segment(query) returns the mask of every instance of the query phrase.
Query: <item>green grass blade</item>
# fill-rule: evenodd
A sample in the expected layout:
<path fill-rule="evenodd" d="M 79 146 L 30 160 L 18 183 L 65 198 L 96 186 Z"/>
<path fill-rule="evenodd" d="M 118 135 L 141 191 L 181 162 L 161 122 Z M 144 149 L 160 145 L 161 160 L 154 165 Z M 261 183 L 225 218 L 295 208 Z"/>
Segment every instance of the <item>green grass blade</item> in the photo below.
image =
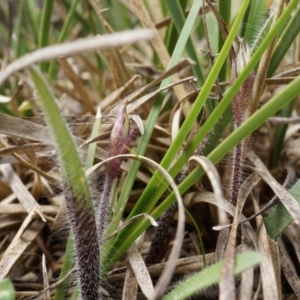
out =
<path fill-rule="evenodd" d="M 288 212 L 285 208 L 282 203 L 278 203 L 268 216 L 264 219 L 265 226 L 270 238 L 275 239 L 277 239 L 292 222 L 293 220 L 289 213 Z M 290 194 L 299 202 L 300 202 L 300 180 L 298 180 L 289 191 Z"/>
<path fill-rule="evenodd" d="M 284 144 L 284 140 L 286 132 L 288 125 L 286 124 L 277 124 L 275 130 L 273 147 L 273 151 L 272 151 L 270 156 L 269 167 L 270 169 L 275 168 L 278 164 L 280 157 L 281 152 Z M 292 101 L 282 109 L 279 115 L 281 117 L 286 117 L 286 118 L 290 117 L 294 109 L 295 105 L 295 101 L 296 100 Z"/>
<path fill-rule="evenodd" d="M 299 6 L 297 10 L 291 19 L 276 45 L 269 67 L 267 75 L 269 77 L 273 76 L 279 65 L 286 54 L 288 50 L 298 35 L 300 31 L 300 8 Z"/>
<path fill-rule="evenodd" d="M 227 28 L 229 28 L 231 19 L 231 0 L 219 0 L 219 12 Z M 219 82 L 223 82 L 226 80 L 227 76 L 227 67 L 228 59 L 226 59 L 219 73 L 218 78 Z M 218 52 L 220 52 L 224 44 L 224 41 L 222 33 L 219 27 L 218 40 Z"/>
<path fill-rule="evenodd" d="M 186 50 L 191 59 L 196 63 L 192 66 L 192 70 L 194 75 L 197 79 L 199 86 L 202 86 L 204 82 L 204 77 L 201 68 L 197 53 L 190 37 L 189 37 L 186 44 Z M 185 23 L 185 20 L 183 12 L 178 2 L 173 0 L 167 0 L 166 2 L 169 8 L 169 10 L 173 18 L 177 30 L 180 34 Z"/>
<path fill-rule="evenodd" d="M 250 44 L 252 44 L 254 40 L 255 41 L 257 34 L 258 28 L 262 27 L 263 20 L 266 10 L 266 8 L 267 0 L 252 0 L 249 9 L 248 17 L 247 19 L 243 26 L 245 26 L 244 36 L 243 36 L 246 41 Z"/>
<path fill-rule="evenodd" d="M 48 88 L 47 84 L 40 73 L 38 72 L 36 68 L 31 68 L 30 73 L 34 83 L 35 88 L 38 94 L 45 117 L 46 122 L 49 127 L 51 133 L 57 147 L 62 165 L 61 166 L 62 170 L 68 181 L 71 185 L 74 193 L 77 196 L 84 196 L 83 200 L 85 205 L 91 208 L 92 204 L 88 183 L 84 173 L 83 167 L 74 143 L 67 127 L 66 123 L 60 113 L 59 107 L 57 105 L 53 96 Z"/>
<path fill-rule="evenodd" d="M 251 53 L 254 53 L 257 49 L 265 37 L 268 33 L 271 27 L 273 21 L 274 15 L 274 13 L 271 13 L 266 19 L 259 32 L 256 36 L 256 37 L 253 43 L 250 45 L 251 49 Z"/>
<path fill-rule="evenodd" d="M 89 145 L 85 164 L 85 168 L 86 170 L 93 166 L 97 145 L 97 143 L 95 142 L 90 144 Z M 97 113 L 95 121 L 93 127 L 90 139 L 92 139 L 91 140 L 95 138 L 99 135 L 101 124 L 101 116 L 100 108 L 99 108 Z"/>
<path fill-rule="evenodd" d="M 221 279 L 222 261 L 208 267 L 201 271 L 189 277 L 184 281 L 177 286 L 168 294 L 162 300 L 179 300 L 186 299 L 191 296 L 202 291 L 211 286 L 218 283 Z M 256 252 L 248 252 L 236 255 L 235 260 L 234 275 L 239 275 L 243 272 L 250 268 L 254 267 L 260 263 L 263 258 L 261 254 Z"/>
<path fill-rule="evenodd" d="M 97 237 L 97 231 L 93 206 L 90 190 L 83 166 L 71 135 L 56 103 L 54 97 L 49 89 L 45 80 L 37 68 L 31 67 L 29 71 L 43 111 L 46 123 L 56 146 L 62 175 L 62 184 L 64 189 L 66 189 L 65 195 L 65 199 L 68 215 L 74 236 L 79 277 L 81 286 L 82 298 L 87 299 L 97 298 L 99 295 L 99 283 L 100 273 L 99 256 L 100 252 Z"/>
<path fill-rule="evenodd" d="M 74 239 L 71 233 L 69 235 L 64 259 L 59 278 L 59 280 L 62 280 L 71 270 L 74 266 L 75 262 Z M 67 277 L 57 286 L 55 294 L 54 300 L 66 299 L 70 277 Z"/>
<path fill-rule="evenodd" d="M 39 45 L 38 43 L 39 48 L 46 47 L 49 43 L 49 37 L 51 21 L 51 17 L 53 8 L 54 0 L 45 0 L 44 3 L 43 11 L 42 12 L 41 25 L 39 33 Z M 48 63 L 41 63 L 40 67 L 42 71 L 46 71 L 48 66 Z"/>
<path fill-rule="evenodd" d="M 4 278 L 4 279 L 0 281 L 0 300 L 14 300 L 15 298 L 15 292 L 13 284 L 10 279 L 6 278 Z"/>
<path fill-rule="evenodd" d="M 72 21 L 74 19 L 76 8 L 78 4 L 79 0 L 75 0 L 73 1 L 65 21 L 63 27 L 60 32 L 57 42 L 58 44 L 64 41 L 65 40 Z M 53 80 L 54 78 L 55 72 L 55 68 L 56 62 L 54 59 L 50 64 L 48 72 L 50 80 Z"/>

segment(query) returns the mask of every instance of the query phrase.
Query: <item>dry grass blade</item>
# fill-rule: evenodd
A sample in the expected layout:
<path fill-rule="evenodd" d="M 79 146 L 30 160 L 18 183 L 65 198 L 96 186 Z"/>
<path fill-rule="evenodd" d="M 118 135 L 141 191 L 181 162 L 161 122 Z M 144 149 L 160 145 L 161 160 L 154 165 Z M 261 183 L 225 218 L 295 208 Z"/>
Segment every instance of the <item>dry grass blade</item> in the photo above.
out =
<path fill-rule="evenodd" d="M 272 56 L 273 50 L 275 46 L 276 40 L 274 39 L 272 43 L 264 54 L 260 61 L 253 87 L 252 94 L 251 99 L 252 97 L 248 110 L 247 114 L 252 115 L 257 109 L 259 104 L 259 100 L 263 90 L 265 82 L 265 80 L 268 69 L 269 64 Z M 281 0 L 280 3 L 277 8 L 273 21 L 273 25 L 276 23 L 282 12 L 284 5 L 285 0 Z"/>
<path fill-rule="evenodd" d="M 3 176 L 17 197 L 28 213 L 32 211 L 34 211 L 39 214 L 42 220 L 46 222 L 46 220 L 44 219 L 42 210 L 40 206 L 29 192 L 20 179 L 14 171 L 11 165 L 7 164 L 4 164 L 0 166 L 1 173 L 2 171 Z"/>
<path fill-rule="evenodd" d="M 128 104 L 128 110 L 127 108 L 128 113 L 129 113 L 135 110 L 141 106 L 144 103 L 158 94 L 162 91 L 167 90 L 172 87 L 174 87 L 185 82 L 187 82 L 191 81 L 194 77 L 188 77 L 174 82 L 168 85 L 163 88 L 160 88 L 140 98 L 133 102 Z"/>
<path fill-rule="evenodd" d="M 293 247 L 299 263 L 300 261 L 300 229 L 296 225 L 292 223 L 286 230 L 286 233 Z"/>
<path fill-rule="evenodd" d="M 253 268 L 251 268 L 242 273 L 241 278 L 240 290 L 239 295 L 239 300 L 248 300 L 252 299 L 253 290 L 254 276 L 254 272 Z"/>
<path fill-rule="evenodd" d="M 0 207 L 1 214 L 7 214 L 9 215 L 25 213 L 27 212 L 26 208 L 21 204 L 2 204 L 1 202 Z M 56 214 L 57 212 L 57 207 L 52 205 L 40 205 L 41 210 L 43 213 L 44 214 Z"/>
<path fill-rule="evenodd" d="M 194 256 L 178 259 L 176 267 L 174 271 L 174 274 L 182 275 L 191 273 L 199 271 L 205 267 L 203 260 L 203 255 Z M 108 275 L 108 278 L 107 278 L 110 283 L 121 282 L 125 279 L 125 269 L 120 273 L 120 269 L 111 271 Z M 148 267 L 148 271 L 151 277 L 159 277 L 166 265 L 166 262 L 162 263 L 156 264 Z M 207 265 L 210 265 L 214 263 L 214 253 L 209 253 L 205 255 Z M 114 273 L 119 272 L 116 274 Z"/>
<path fill-rule="evenodd" d="M 203 156 L 192 156 L 189 161 L 194 160 L 196 161 L 202 166 L 210 181 L 217 200 L 218 201 L 222 202 L 223 197 L 221 183 L 220 177 L 218 172 L 214 164 L 212 164 L 210 160 Z M 228 219 L 226 214 L 223 210 L 218 207 L 218 211 L 219 223 L 220 224 L 222 225 L 227 223 Z"/>
<path fill-rule="evenodd" d="M 14 146 L 10 146 L 0 149 L 0 156 L 4 156 L 9 155 L 13 153 L 19 153 L 23 154 L 24 152 L 24 151 L 28 150 L 37 152 L 41 151 L 45 151 L 53 149 L 53 147 L 48 143 L 29 143 L 27 144 Z"/>
<path fill-rule="evenodd" d="M 131 85 L 137 80 L 141 78 L 142 77 L 138 75 L 134 75 L 131 79 L 122 86 L 117 89 L 108 95 L 108 96 L 101 100 L 100 105 L 102 109 L 106 109 L 108 107 L 112 106 L 130 85 Z"/>
<path fill-rule="evenodd" d="M 288 118 L 282 117 L 272 117 L 268 119 L 270 122 L 274 123 L 291 124 L 299 124 L 300 122 L 300 117 L 292 117 Z"/>
<path fill-rule="evenodd" d="M 27 248 L 37 236 L 44 227 L 45 223 L 39 219 L 36 219 L 23 233 L 23 228 L 20 229 L 22 233 L 20 237 L 12 242 L 9 247 L 6 251 L 0 262 L 0 280 L 4 278 L 8 273 L 11 268 Z M 31 215 L 29 215 L 31 221 Z M 26 218 L 24 222 L 27 222 Z"/>
<path fill-rule="evenodd" d="M 249 194 L 252 190 L 257 184 L 260 180 L 259 176 L 253 174 L 248 177 L 244 182 L 240 188 L 232 226 L 230 233 L 229 238 L 226 249 L 224 254 L 223 261 L 222 271 L 220 285 L 220 299 L 231 299 L 235 298 L 235 290 L 234 267 L 234 260 L 236 241 L 237 230 L 239 223 L 240 216 L 245 202 Z"/>
<path fill-rule="evenodd" d="M 51 60 L 61 56 L 69 56 L 77 54 L 86 51 L 96 50 L 115 47 L 124 45 L 130 43 L 136 42 L 142 40 L 147 40 L 153 38 L 153 31 L 148 29 L 139 29 L 135 30 L 131 30 L 107 35 L 91 37 L 61 44 L 57 45 L 50 46 L 37 50 L 25 55 L 8 65 L 0 74 L 0 85 L 11 75 L 15 72 L 37 63 Z"/>
<path fill-rule="evenodd" d="M 142 291 L 147 298 L 148 299 L 150 299 L 154 297 L 154 289 L 151 278 L 148 271 L 143 258 L 140 252 L 140 250 L 142 246 L 143 240 L 143 236 L 141 236 L 138 240 L 134 242 L 134 243 L 128 251 L 127 257 L 134 273 L 137 281 Z"/>
<path fill-rule="evenodd" d="M 277 286 L 278 286 L 276 273 L 273 265 L 272 256 L 272 252 L 270 247 L 269 238 L 261 216 L 257 216 L 256 222 L 258 229 L 258 237 L 259 251 L 264 255 L 264 259 L 261 263 L 260 266 L 262 282 L 263 292 L 264 299 L 280 299 L 278 292 Z M 260 210 L 259 209 L 255 199 L 253 199 L 253 204 L 256 211 Z"/>
<path fill-rule="evenodd" d="M 145 28 L 151 28 L 155 33 L 155 35 L 151 41 L 154 48 L 165 70 L 167 69 L 170 59 L 169 53 L 159 33 L 149 15 L 149 14 L 141 0 L 130 0 L 131 5 L 132 3 L 132 8 L 134 12 L 139 19 L 142 24 Z M 174 86 L 174 92 L 176 96 L 179 102 L 184 97 L 186 93 L 184 87 Z M 187 102 L 184 110 L 184 115 L 186 116 L 188 112 L 189 106 Z M 178 75 L 174 74 L 174 80 L 179 80 Z"/>
<path fill-rule="evenodd" d="M 257 172 L 261 177 L 272 189 L 281 201 L 294 220 L 297 225 L 300 226 L 300 205 L 288 192 L 285 188 L 276 181 L 262 162 L 259 158 L 253 151 L 248 151 L 247 156 L 254 166 L 255 168 L 255 172 Z"/>
<path fill-rule="evenodd" d="M 281 264 L 282 270 L 286 278 L 293 290 L 298 300 L 300 297 L 300 282 L 295 266 L 290 257 L 287 250 L 286 249 L 284 244 L 281 239 L 279 239 L 278 244 L 279 244 L 279 248 L 281 259 Z"/>
<path fill-rule="evenodd" d="M 47 271 L 45 255 L 43 253 L 42 258 L 42 267 L 43 275 L 44 291 L 45 289 L 44 296 L 44 300 L 46 300 L 50 299 L 49 283 Z"/>
<path fill-rule="evenodd" d="M 122 56 L 119 50 L 117 49 L 111 49 L 109 50 L 103 50 L 103 53 L 105 57 L 115 84 L 116 88 L 123 86 L 125 83 L 130 77 L 128 70 L 125 66 L 125 64 Z M 100 7 L 99 8 L 94 0 L 88 0 L 95 11 L 99 19 L 102 23 L 108 33 L 112 33 L 114 31 L 113 30 L 103 16 Z"/>
<path fill-rule="evenodd" d="M 234 216 L 236 208 L 230 203 L 226 200 L 224 199 L 223 198 L 221 203 L 217 201 L 214 193 L 210 192 L 193 192 L 186 194 L 184 198 L 184 203 L 186 207 L 191 207 L 196 204 L 198 203 L 202 203 L 202 202 L 211 204 L 215 206 L 219 206 L 228 213 L 232 216 Z M 256 233 L 248 221 L 244 225 L 247 230 L 255 249 L 258 249 L 257 238 Z M 242 221 L 246 219 L 242 214 L 240 217 L 240 221 Z"/>
<path fill-rule="evenodd" d="M 124 281 L 124 285 L 123 289 L 122 300 L 135 300 L 137 299 L 138 285 L 137 281 L 131 266 L 129 262 L 127 265 L 125 278 Z"/>
<path fill-rule="evenodd" d="M 105 238 L 108 239 L 114 236 L 120 231 L 129 225 L 134 221 L 142 217 L 150 221 L 151 225 L 155 227 L 159 225 L 158 224 L 155 220 L 155 219 L 150 216 L 150 215 L 142 213 L 135 216 L 130 219 L 122 224 L 123 225 L 119 226 L 117 230 L 112 233 L 112 234 Z"/>
<path fill-rule="evenodd" d="M 52 141 L 49 130 L 47 127 L 25 120 L 14 117 L 8 115 L 0 114 L 1 122 L 0 133 L 36 141 L 44 143 L 48 143 Z M 95 156 L 100 159 L 106 159 L 107 155 L 106 151 L 102 150 L 101 148 L 97 147 Z M 78 146 L 84 143 L 84 140 L 73 135 L 73 139 L 74 139 Z M 87 151 L 88 145 L 84 145 L 80 150 L 85 153 Z"/>
<path fill-rule="evenodd" d="M 94 114 L 96 113 L 95 108 L 95 106 L 91 99 L 91 97 L 83 83 L 81 79 L 75 71 L 71 65 L 66 58 L 59 58 L 58 60 L 59 62 L 62 67 L 63 71 L 67 77 L 72 83 L 74 91 L 79 95 L 78 99 L 80 99 L 82 103 L 90 113 Z"/>

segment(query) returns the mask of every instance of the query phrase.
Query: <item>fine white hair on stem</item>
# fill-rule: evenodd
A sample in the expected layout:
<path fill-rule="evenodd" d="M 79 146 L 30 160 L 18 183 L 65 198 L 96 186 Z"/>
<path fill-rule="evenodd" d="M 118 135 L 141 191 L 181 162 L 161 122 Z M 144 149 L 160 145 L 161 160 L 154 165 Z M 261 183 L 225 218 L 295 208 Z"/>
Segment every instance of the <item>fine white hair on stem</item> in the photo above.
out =
<path fill-rule="evenodd" d="M 171 279 L 179 257 L 184 235 L 185 216 L 183 203 L 182 198 L 179 191 L 177 186 L 173 179 L 167 171 L 154 161 L 146 157 L 138 155 L 128 154 L 123 154 L 121 155 L 113 156 L 95 165 L 90 168 L 85 172 L 87 177 L 99 167 L 103 164 L 111 160 L 119 158 L 128 158 L 137 160 L 143 162 L 160 171 L 164 176 L 169 183 L 173 190 L 175 194 L 178 205 L 178 222 L 176 234 L 171 252 L 165 268 L 160 277 L 155 287 L 155 293 L 151 299 L 151 300 L 155 300 L 160 298 L 164 292 L 169 283 Z"/>
<path fill-rule="evenodd" d="M 149 29 L 138 29 L 134 30 L 128 30 L 111 34 L 99 35 L 60 44 L 45 47 L 24 55 L 7 66 L 0 74 L 0 85 L 11 75 L 15 72 L 34 64 L 54 59 L 58 57 L 74 55 L 86 51 L 104 49 L 121 46 L 138 41 L 151 39 L 154 35 L 153 31 Z"/>

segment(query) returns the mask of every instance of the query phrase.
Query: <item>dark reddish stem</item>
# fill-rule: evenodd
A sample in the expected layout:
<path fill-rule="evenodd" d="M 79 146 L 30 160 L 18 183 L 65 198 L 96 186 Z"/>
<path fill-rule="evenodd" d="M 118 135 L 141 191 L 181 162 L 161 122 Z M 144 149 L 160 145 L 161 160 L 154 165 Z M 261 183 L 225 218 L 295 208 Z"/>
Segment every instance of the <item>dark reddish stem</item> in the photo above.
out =
<path fill-rule="evenodd" d="M 97 237 L 97 232 L 94 212 L 93 209 L 82 206 L 78 207 L 79 200 L 75 198 L 72 192 L 70 193 L 66 193 L 66 206 L 69 218 L 69 221 L 73 231 L 76 251 L 79 276 L 82 298 L 84 300 L 97 300 L 101 299 L 101 295 L 99 291 L 100 287 L 100 267 L 99 262 L 100 252 Z"/>
<path fill-rule="evenodd" d="M 101 247 L 103 243 L 104 239 L 104 236 L 108 221 L 110 214 L 112 199 L 111 199 L 113 192 L 112 194 L 112 189 L 114 184 L 114 180 L 110 176 L 106 174 L 105 179 L 103 191 L 100 200 L 98 209 L 97 220 L 98 236 L 99 246 Z"/>

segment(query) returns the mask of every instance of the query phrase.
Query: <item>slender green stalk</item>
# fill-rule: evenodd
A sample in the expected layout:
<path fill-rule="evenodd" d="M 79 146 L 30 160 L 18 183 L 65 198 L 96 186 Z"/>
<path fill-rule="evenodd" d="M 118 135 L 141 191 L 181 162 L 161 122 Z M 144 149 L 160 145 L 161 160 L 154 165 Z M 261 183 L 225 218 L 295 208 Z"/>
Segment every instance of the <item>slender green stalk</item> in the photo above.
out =
<path fill-rule="evenodd" d="M 79 0 L 75 0 L 73 1 L 63 26 L 60 32 L 57 42 L 58 44 L 63 42 L 66 38 L 68 31 L 73 20 L 75 16 L 76 7 L 77 7 Z M 54 59 L 50 64 L 48 71 L 49 76 L 50 80 L 53 80 L 54 78 L 55 72 L 55 68 L 56 62 Z"/>
<path fill-rule="evenodd" d="M 228 29 L 229 29 L 231 18 L 231 0 L 219 0 L 219 12 L 227 28 Z M 220 82 L 224 82 L 226 80 L 227 76 L 227 66 L 228 60 L 226 59 L 219 73 L 218 79 Z M 219 51 L 217 52 L 220 52 L 223 47 L 224 43 L 224 39 L 221 31 L 219 26 L 218 43 L 218 47 Z"/>
<path fill-rule="evenodd" d="M 297 10 L 293 16 L 282 34 L 275 47 L 269 67 L 267 75 L 269 77 L 273 76 L 279 65 L 284 57 L 300 31 L 300 5 Z"/>
<path fill-rule="evenodd" d="M 201 68 L 197 53 L 190 37 L 189 37 L 186 44 L 186 50 L 189 56 L 195 63 L 192 67 L 193 72 L 197 79 L 199 86 L 202 86 L 204 82 L 204 77 Z M 185 23 L 185 20 L 183 12 L 178 2 L 173 0 L 166 0 L 166 2 L 171 13 L 177 30 L 180 33 Z"/>
<path fill-rule="evenodd" d="M 35 0 L 31 0 L 33 1 L 24 1 L 24 4 L 25 12 L 28 18 L 32 33 L 35 43 L 38 43 L 38 33 L 39 25 L 38 27 L 39 22 L 38 17 L 39 12 L 38 11 L 38 6 Z"/>
<path fill-rule="evenodd" d="M 39 33 L 39 42 L 38 44 L 39 48 L 46 47 L 49 43 L 49 36 L 51 21 L 51 17 L 53 8 L 54 0 L 45 0 L 44 3 L 43 11 L 42 12 L 41 25 Z M 46 62 L 40 64 L 40 66 L 41 70 L 45 72 L 47 69 L 48 63 L 44 63 Z"/>
<path fill-rule="evenodd" d="M 70 233 L 69 235 L 64 259 L 59 278 L 60 281 L 68 274 L 74 265 L 75 257 L 74 242 L 74 238 L 72 234 Z M 55 300 L 65 299 L 67 294 L 69 282 L 70 277 L 67 277 L 57 286 L 54 299 Z"/>

